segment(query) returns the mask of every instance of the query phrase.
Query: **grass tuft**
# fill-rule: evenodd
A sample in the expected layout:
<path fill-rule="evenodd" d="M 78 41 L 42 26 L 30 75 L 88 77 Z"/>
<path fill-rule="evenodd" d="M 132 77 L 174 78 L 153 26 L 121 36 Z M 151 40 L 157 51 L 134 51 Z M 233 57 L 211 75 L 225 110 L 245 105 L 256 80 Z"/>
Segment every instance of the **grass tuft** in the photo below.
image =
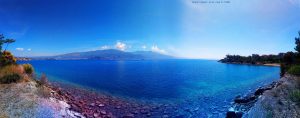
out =
<path fill-rule="evenodd" d="M 26 74 L 32 75 L 34 71 L 34 70 L 31 64 L 24 64 L 22 65 L 24 69 Z"/>
<path fill-rule="evenodd" d="M 300 90 L 295 90 L 291 92 L 289 96 L 291 100 L 297 104 L 298 105 L 300 105 Z"/>
<path fill-rule="evenodd" d="M 21 78 L 21 76 L 19 74 L 15 73 L 11 74 L 8 74 L 4 76 L 1 78 L 0 79 L 0 83 L 5 84 L 15 83 L 19 81 Z"/>
<path fill-rule="evenodd" d="M 290 74 L 299 76 L 300 74 L 300 65 L 295 65 L 291 66 L 288 70 L 289 75 Z"/>

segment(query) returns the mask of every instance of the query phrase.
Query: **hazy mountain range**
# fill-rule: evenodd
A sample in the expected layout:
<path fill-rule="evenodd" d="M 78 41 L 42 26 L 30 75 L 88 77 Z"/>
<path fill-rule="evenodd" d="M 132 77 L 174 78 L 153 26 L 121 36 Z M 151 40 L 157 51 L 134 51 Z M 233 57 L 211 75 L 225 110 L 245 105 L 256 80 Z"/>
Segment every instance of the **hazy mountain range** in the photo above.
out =
<path fill-rule="evenodd" d="M 127 52 L 113 49 L 109 49 L 107 50 L 101 50 L 82 52 L 77 52 L 64 54 L 60 55 L 52 56 L 34 57 L 31 57 L 31 59 L 46 60 L 44 59 L 53 60 L 75 60 L 84 59 L 103 60 L 146 60 L 165 59 L 170 59 L 174 58 L 174 57 L 167 55 L 162 54 L 150 51 L 145 51 Z"/>

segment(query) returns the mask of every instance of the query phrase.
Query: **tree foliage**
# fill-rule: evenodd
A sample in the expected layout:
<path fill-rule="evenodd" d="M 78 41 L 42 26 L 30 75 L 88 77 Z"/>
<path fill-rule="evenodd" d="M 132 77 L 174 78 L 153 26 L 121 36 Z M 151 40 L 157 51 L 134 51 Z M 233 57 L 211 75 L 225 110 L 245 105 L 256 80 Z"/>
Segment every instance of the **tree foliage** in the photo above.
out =
<path fill-rule="evenodd" d="M 281 71 L 280 75 L 282 76 L 287 72 L 297 75 L 300 75 L 300 34 L 300 30 L 298 33 L 298 37 L 295 38 L 295 43 L 296 45 L 294 49 L 297 51 L 295 52 L 290 51 L 285 53 L 280 53 L 277 55 L 263 55 L 253 54 L 250 56 L 231 55 L 226 55 L 226 57 L 225 58 L 220 60 L 220 62 L 227 63 L 240 63 L 255 64 L 274 63 L 280 63 Z"/>
<path fill-rule="evenodd" d="M 2 51 L 3 44 L 7 44 L 7 46 L 11 43 L 15 42 L 15 40 L 13 39 L 5 39 L 5 38 L 1 33 L 0 35 L 0 67 L 3 66 L 11 64 L 15 64 L 16 63 L 16 59 L 12 54 L 11 52 L 7 51 L 6 50 Z"/>
<path fill-rule="evenodd" d="M 3 66 L 7 65 L 14 64 L 16 63 L 16 59 L 12 54 L 11 52 L 7 51 L 3 51 L 0 57 L 0 67 Z"/>
<path fill-rule="evenodd" d="M 299 53 L 300 53 L 300 30 L 298 33 L 298 37 L 295 38 L 295 42 L 296 46 L 294 49 Z"/>
<path fill-rule="evenodd" d="M 280 63 L 282 58 L 284 54 L 282 53 L 277 54 L 279 55 L 261 55 L 261 56 L 257 54 L 253 54 L 250 56 L 231 55 L 226 55 L 226 57 L 225 58 L 220 60 L 220 62 L 227 63 L 242 63 L 253 64 L 257 64 L 274 63 Z"/>
<path fill-rule="evenodd" d="M 3 44 L 7 44 L 7 46 L 12 43 L 15 42 L 15 39 L 4 39 L 6 38 L 2 35 L 4 34 L 0 34 L 0 56 L 2 53 Z"/>

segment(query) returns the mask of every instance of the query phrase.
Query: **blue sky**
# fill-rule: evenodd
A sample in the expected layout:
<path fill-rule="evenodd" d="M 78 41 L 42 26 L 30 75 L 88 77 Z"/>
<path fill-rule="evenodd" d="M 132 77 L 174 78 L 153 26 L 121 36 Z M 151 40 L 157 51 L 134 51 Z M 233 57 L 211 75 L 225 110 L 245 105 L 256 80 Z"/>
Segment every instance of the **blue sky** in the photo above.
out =
<path fill-rule="evenodd" d="M 191 0 L 46 0 L 0 0 L 0 32 L 9 38 L 15 38 L 17 42 L 10 45 L 8 49 L 18 56 L 40 56 L 61 54 L 71 52 L 77 52 L 112 48 L 126 51 L 149 50 L 181 57 L 194 58 L 218 59 L 223 57 L 227 54 L 232 54 L 249 55 L 253 53 L 262 54 L 276 54 L 280 52 L 292 51 L 294 46 L 294 39 L 300 29 L 300 0 L 227 0 L 231 3 L 195 3 Z"/>

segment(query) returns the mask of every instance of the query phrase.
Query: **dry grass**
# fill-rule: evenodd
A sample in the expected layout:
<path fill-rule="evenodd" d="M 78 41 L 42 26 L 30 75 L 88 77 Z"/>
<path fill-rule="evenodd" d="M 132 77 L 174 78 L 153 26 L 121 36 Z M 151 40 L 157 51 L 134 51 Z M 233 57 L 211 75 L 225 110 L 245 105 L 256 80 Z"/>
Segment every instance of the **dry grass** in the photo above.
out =
<path fill-rule="evenodd" d="M 51 93 L 51 89 L 45 86 L 40 86 L 37 90 L 38 97 L 39 96 L 46 98 L 49 98 L 51 95 L 50 91 Z"/>
<path fill-rule="evenodd" d="M 31 74 L 27 74 L 24 68 L 24 65 L 20 65 L 12 64 L 13 65 L 8 65 L 1 68 L 0 69 L 0 79 L 8 75 L 14 74 L 18 74 L 21 78 L 18 82 L 28 82 L 32 80 L 32 72 Z"/>
<path fill-rule="evenodd" d="M 4 67 L 0 69 L 0 78 L 6 75 L 16 73 L 20 75 L 22 75 L 24 72 L 24 70 L 22 66 L 18 65 L 6 65 L 8 66 L 4 66 Z"/>

